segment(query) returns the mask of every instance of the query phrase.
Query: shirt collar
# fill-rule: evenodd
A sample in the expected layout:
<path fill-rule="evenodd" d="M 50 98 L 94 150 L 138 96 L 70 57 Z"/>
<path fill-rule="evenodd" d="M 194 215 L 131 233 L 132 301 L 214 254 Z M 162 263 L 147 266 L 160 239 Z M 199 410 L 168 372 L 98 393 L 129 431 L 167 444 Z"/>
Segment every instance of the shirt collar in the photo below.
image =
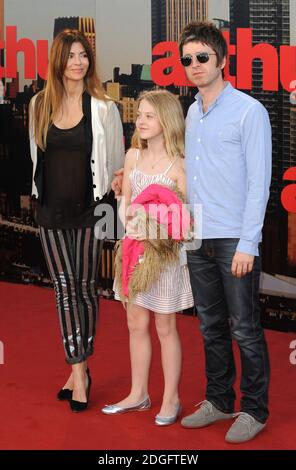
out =
<path fill-rule="evenodd" d="M 225 97 L 232 93 L 234 89 L 230 82 L 226 81 L 225 83 L 226 85 L 224 88 L 216 98 L 214 102 L 212 103 L 210 107 L 211 107 L 216 104 L 217 104 L 222 101 Z M 202 105 L 202 97 L 200 93 L 198 92 L 195 96 L 195 98 L 199 105 Z"/>

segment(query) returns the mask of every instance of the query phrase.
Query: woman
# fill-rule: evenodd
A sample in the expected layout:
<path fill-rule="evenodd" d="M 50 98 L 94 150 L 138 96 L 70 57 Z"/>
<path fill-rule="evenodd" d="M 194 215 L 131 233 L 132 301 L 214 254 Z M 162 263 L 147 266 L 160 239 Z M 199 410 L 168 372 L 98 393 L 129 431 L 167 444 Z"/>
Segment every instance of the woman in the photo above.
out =
<path fill-rule="evenodd" d="M 45 89 L 32 98 L 30 106 L 30 142 L 33 171 L 32 196 L 37 198 L 37 222 L 40 227 L 40 235 L 43 249 L 54 286 L 66 360 L 72 367 L 72 373 L 58 395 L 59 400 L 69 400 L 72 411 L 82 411 L 87 409 L 91 380 L 86 360 L 93 352 L 93 344 L 96 327 L 97 296 L 96 291 L 96 280 L 102 244 L 102 240 L 97 239 L 94 232 L 95 224 L 94 210 L 97 205 L 106 202 L 114 170 L 122 165 L 124 152 L 123 145 L 122 125 L 116 105 L 106 97 L 95 69 L 95 62 L 91 47 L 85 36 L 79 30 L 64 30 L 55 37 L 50 54 L 48 77 Z"/>

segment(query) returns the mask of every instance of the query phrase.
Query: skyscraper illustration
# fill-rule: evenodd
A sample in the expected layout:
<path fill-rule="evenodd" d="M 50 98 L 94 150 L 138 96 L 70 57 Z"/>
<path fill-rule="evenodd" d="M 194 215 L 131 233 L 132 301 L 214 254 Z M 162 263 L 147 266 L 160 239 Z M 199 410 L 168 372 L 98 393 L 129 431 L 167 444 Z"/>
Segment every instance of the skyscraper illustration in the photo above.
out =
<path fill-rule="evenodd" d="M 177 41 L 184 26 L 191 21 L 196 20 L 206 20 L 208 17 L 208 0 L 151 0 L 151 7 L 152 29 L 152 46 L 159 42 L 166 41 Z"/>
<path fill-rule="evenodd" d="M 61 17 L 55 19 L 54 28 L 54 37 L 61 31 L 68 28 L 73 29 L 77 29 L 83 32 L 88 39 L 91 44 L 95 56 L 96 54 L 96 43 L 95 28 L 94 19 L 90 17 Z"/>
<path fill-rule="evenodd" d="M 208 20 L 208 0 L 151 0 L 151 27 L 152 47 L 159 42 L 167 41 L 178 42 L 179 37 L 185 25 L 192 21 L 199 20 Z M 188 108 L 192 101 L 192 95 L 195 94 L 194 90 L 184 86 L 177 89 L 172 85 L 169 90 L 180 95 L 183 108 L 186 114 Z M 169 74 L 169 69 L 166 70 Z M 155 60 L 153 57 L 151 61 Z"/>

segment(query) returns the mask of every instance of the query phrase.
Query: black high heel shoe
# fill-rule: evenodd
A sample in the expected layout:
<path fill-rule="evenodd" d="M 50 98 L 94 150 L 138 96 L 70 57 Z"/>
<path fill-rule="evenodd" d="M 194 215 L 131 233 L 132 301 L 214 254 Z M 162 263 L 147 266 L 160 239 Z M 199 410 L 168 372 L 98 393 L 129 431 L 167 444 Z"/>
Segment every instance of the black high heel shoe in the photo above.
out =
<path fill-rule="evenodd" d="M 73 390 L 67 389 L 61 389 L 57 394 L 57 399 L 61 401 L 64 401 L 68 400 L 68 401 L 72 399 Z"/>
<path fill-rule="evenodd" d="M 67 388 L 65 389 L 61 389 L 57 394 L 57 399 L 60 401 L 68 401 L 72 400 L 72 398 L 73 390 Z M 87 368 L 86 372 L 89 377 L 89 369 Z"/>
<path fill-rule="evenodd" d="M 79 412 L 83 411 L 87 409 L 88 405 L 89 398 L 91 385 L 92 381 L 90 376 L 89 369 L 87 369 L 86 372 L 88 379 L 88 384 L 86 390 L 86 402 L 82 402 L 75 400 L 72 399 L 69 401 L 71 410 L 74 412 Z"/>

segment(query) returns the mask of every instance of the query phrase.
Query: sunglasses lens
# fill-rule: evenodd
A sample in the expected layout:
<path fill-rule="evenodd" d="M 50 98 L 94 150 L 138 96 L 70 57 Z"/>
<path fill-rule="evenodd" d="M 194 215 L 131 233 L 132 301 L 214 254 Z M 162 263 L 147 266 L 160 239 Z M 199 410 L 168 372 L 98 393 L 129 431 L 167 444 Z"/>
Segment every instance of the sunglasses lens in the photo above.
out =
<path fill-rule="evenodd" d="M 182 65 L 185 67 L 189 67 L 187 66 L 191 65 L 192 61 L 192 58 L 189 56 L 183 56 L 185 57 L 181 57 L 181 60 L 180 58 Z"/>
<path fill-rule="evenodd" d="M 205 53 L 200 53 L 196 55 L 197 60 L 201 63 L 205 63 L 208 62 L 209 58 L 209 57 L 208 53 L 204 52 Z"/>
<path fill-rule="evenodd" d="M 206 52 L 196 53 L 196 58 L 199 63 L 205 63 L 209 61 L 209 54 Z M 183 66 L 186 67 L 190 66 L 192 63 L 192 57 L 190 56 L 184 56 L 180 59 Z"/>

